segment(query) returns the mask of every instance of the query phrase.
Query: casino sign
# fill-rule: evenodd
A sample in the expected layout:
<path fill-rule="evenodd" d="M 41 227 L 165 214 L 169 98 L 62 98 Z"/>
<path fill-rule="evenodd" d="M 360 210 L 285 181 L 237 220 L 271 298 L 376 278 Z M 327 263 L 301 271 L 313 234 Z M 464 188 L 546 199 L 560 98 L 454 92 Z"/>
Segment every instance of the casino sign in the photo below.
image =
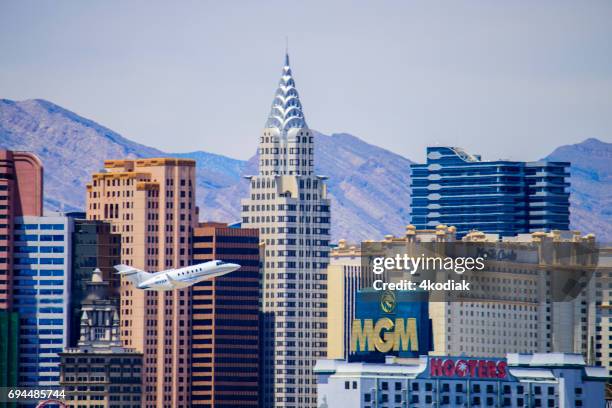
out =
<path fill-rule="evenodd" d="M 476 379 L 481 380 L 485 379 L 502 380 L 510 380 L 507 368 L 507 363 L 505 359 L 486 359 L 463 357 L 430 357 L 428 361 L 428 369 L 426 370 L 430 378 L 447 379 Z"/>
<path fill-rule="evenodd" d="M 425 354 L 432 349 L 431 332 L 431 321 L 428 315 L 428 303 L 424 294 L 412 291 L 377 291 L 370 289 L 365 289 L 357 292 L 355 320 L 353 320 L 350 340 L 352 360 L 381 361 L 388 354 L 403 357 L 413 357 Z"/>

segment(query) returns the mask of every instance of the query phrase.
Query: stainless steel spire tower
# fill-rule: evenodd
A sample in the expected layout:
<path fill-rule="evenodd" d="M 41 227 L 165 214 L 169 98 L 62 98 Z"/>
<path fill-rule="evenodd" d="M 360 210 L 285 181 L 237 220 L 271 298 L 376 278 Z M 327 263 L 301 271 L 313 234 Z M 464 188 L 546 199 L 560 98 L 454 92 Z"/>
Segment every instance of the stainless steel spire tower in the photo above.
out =
<path fill-rule="evenodd" d="M 261 293 L 262 330 L 263 336 L 262 406 L 292 408 L 316 407 L 316 384 L 312 369 L 317 359 L 324 358 L 326 353 L 326 273 L 330 228 L 330 205 L 323 176 L 314 175 L 314 135 L 307 126 L 289 63 L 287 53 L 280 81 L 274 97 L 270 113 L 259 142 L 259 174 L 248 178 L 251 184 L 250 197 L 242 201 L 242 222 L 245 227 L 258 228 L 264 244 Z"/>

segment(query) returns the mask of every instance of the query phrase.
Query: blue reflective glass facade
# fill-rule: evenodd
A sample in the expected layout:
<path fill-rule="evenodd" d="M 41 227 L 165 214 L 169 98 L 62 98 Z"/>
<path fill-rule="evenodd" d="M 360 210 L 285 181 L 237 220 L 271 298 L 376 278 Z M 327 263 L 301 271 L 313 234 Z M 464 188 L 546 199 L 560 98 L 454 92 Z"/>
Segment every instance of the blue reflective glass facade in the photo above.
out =
<path fill-rule="evenodd" d="M 469 154 L 456 147 L 427 147 L 427 163 L 411 165 L 412 212 L 410 221 L 418 229 L 431 229 L 438 225 L 456 226 L 460 238 L 471 230 L 508 236 L 536 231 L 569 230 L 569 162 L 522 162 L 502 160 L 494 161 L 482 161 L 481 156 Z"/>
<path fill-rule="evenodd" d="M 59 354 L 68 344 L 68 326 L 71 267 L 71 233 L 74 225 L 70 218 L 62 216 L 47 216 L 41 217 L 25 216 L 16 218 L 13 240 L 14 245 L 13 258 L 14 271 L 13 294 L 14 309 L 20 317 L 19 356 L 19 385 L 37 387 L 59 385 Z"/>

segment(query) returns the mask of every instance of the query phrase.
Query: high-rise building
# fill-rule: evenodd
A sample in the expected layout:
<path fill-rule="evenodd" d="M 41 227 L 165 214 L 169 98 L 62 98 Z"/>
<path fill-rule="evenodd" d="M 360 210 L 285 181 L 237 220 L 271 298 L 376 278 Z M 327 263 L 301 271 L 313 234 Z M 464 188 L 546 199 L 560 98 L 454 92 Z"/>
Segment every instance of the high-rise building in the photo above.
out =
<path fill-rule="evenodd" d="M 317 359 L 326 355 L 326 273 L 330 232 L 330 205 L 323 177 L 314 173 L 314 135 L 306 125 L 299 97 L 289 64 L 287 55 L 279 84 L 273 100 L 271 111 L 260 139 L 259 150 L 259 175 L 250 176 L 250 197 L 242 200 L 242 226 L 259 229 L 260 238 L 264 244 L 261 301 L 263 341 L 262 407 L 315 407 L 316 385 L 312 370 Z"/>
<path fill-rule="evenodd" d="M 69 330 L 69 312 L 71 261 L 73 219 L 62 215 L 36 217 L 32 216 L 15 217 L 13 259 L 14 272 L 13 293 L 13 310 L 20 315 L 19 355 L 20 357 L 19 380 L 20 386 L 57 386 L 59 382 L 59 353 L 68 346 Z"/>
<path fill-rule="evenodd" d="M 18 340 L 19 332 L 19 316 L 16 312 L 0 311 L 0 387 L 13 387 L 18 385 L 19 369 L 18 371 L 19 349 L 19 344 Z M 0 407 L 5 407 L 7 403 L 0 403 Z"/>
<path fill-rule="evenodd" d="M 259 237 L 257 229 L 228 227 L 227 224 L 207 222 L 199 224 L 193 235 L 193 262 L 198 263 L 214 260 L 219 260 L 239 264 L 242 268 L 227 275 L 200 282 L 192 287 L 192 366 L 191 370 L 192 390 L 191 403 L 193 408 L 258 407 L 259 397 Z"/>
<path fill-rule="evenodd" d="M 569 226 L 569 175 L 568 171 L 570 164 L 566 162 L 521 162 L 505 160 L 483 161 L 479 155 L 473 155 L 454 147 L 428 147 L 426 164 L 411 164 L 412 174 L 412 223 L 419 229 L 430 229 L 438 225 L 455 225 L 459 238 L 473 230 L 508 236 L 537 231 L 568 230 Z"/>
<path fill-rule="evenodd" d="M 91 279 L 86 282 L 86 296 L 81 302 L 81 311 L 80 326 L 76 331 L 80 333 L 77 347 L 67 348 L 60 356 L 60 384 L 65 391 L 67 406 L 75 408 L 95 408 L 104 407 L 127 408 L 141 408 L 142 354 L 121 346 L 118 307 L 115 300 L 111 299 L 111 283 L 104 280 L 102 271 L 97 268 L 90 273 Z"/>
<path fill-rule="evenodd" d="M 5 150 L 0 150 L 0 310 L 11 309 L 11 294 L 13 274 L 12 261 L 13 241 L 12 243 L 14 216 L 42 216 L 43 198 L 43 169 L 42 164 L 38 157 L 31 153 Z"/>
<path fill-rule="evenodd" d="M 93 179 L 87 186 L 87 219 L 92 220 L 104 220 L 112 223 L 112 232 L 121 234 L 121 263 L 151 272 L 190 265 L 191 247 L 190 237 L 197 222 L 197 213 L 195 203 L 195 161 L 186 159 L 160 158 L 130 160 L 109 160 L 105 162 L 105 171 L 93 174 Z M 135 349 L 144 354 L 143 383 L 143 407 L 190 407 L 190 320 L 190 289 L 160 292 L 138 290 L 126 279 L 121 280 L 121 336 L 124 346 Z"/>
<path fill-rule="evenodd" d="M 606 367 L 609 377 L 612 378 L 612 320 L 611 316 L 612 306 L 612 247 L 607 247 L 601 249 L 594 281 L 594 305 L 595 309 L 594 313 L 589 313 L 587 317 L 589 326 L 594 329 L 594 334 L 587 340 L 590 342 L 589 349 L 593 352 L 588 356 L 590 364 L 597 364 Z M 608 389 L 612 400 L 612 384 L 608 384 Z M 592 312 L 593 305 L 589 303 L 588 308 L 589 312 Z M 587 301 L 593 302 L 593 299 L 584 299 Z"/>
<path fill-rule="evenodd" d="M 79 327 L 81 316 L 81 304 L 87 293 L 87 286 L 93 268 L 100 268 L 104 281 L 110 285 L 110 291 L 109 296 L 111 300 L 119 304 L 120 281 L 113 266 L 121 263 L 121 234 L 111 232 L 112 225 L 108 222 L 80 219 L 75 219 L 72 241 L 73 248 L 72 253 L 71 306 L 71 335 L 69 343 L 71 347 L 77 346 L 79 336 Z"/>
<path fill-rule="evenodd" d="M 330 260 L 327 271 L 328 276 L 327 315 L 328 332 L 327 337 L 327 359 L 348 359 L 350 342 L 351 324 L 355 316 L 356 295 L 358 290 L 363 288 L 365 284 L 361 264 L 361 251 L 357 246 L 347 245 L 346 240 L 340 239 L 337 247 L 330 252 Z"/>

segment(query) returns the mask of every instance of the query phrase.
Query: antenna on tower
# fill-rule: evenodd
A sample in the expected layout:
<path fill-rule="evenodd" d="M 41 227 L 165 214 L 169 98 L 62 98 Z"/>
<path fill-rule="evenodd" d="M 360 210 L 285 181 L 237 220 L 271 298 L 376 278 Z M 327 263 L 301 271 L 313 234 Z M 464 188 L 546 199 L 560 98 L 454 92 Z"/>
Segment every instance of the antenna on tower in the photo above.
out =
<path fill-rule="evenodd" d="M 288 41 L 288 36 L 285 36 L 286 45 L 285 60 L 285 66 L 289 66 L 289 62 L 288 47 L 289 39 Z"/>

